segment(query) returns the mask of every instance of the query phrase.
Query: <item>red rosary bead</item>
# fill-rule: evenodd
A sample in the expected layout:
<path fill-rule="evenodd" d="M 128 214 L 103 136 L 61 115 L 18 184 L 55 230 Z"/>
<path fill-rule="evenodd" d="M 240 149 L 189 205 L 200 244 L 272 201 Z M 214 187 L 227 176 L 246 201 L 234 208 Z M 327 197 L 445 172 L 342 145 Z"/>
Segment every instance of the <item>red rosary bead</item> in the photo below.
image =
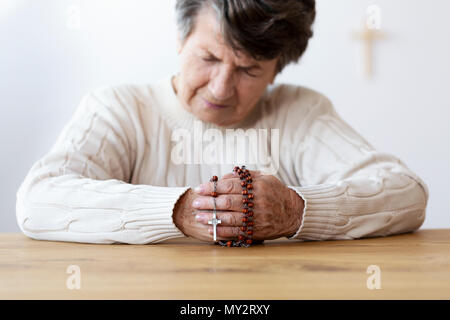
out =
<path fill-rule="evenodd" d="M 245 166 L 240 167 L 236 165 L 232 171 L 237 172 L 241 181 L 242 193 L 243 197 L 242 202 L 244 207 L 241 212 L 245 215 L 242 218 L 242 224 L 239 228 L 243 233 L 238 235 L 237 240 L 227 241 L 219 241 L 219 245 L 230 247 L 235 246 L 248 247 L 253 243 L 252 239 L 254 222 L 253 221 L 254 212 L 250 208 L 254 208 L 254 203 L 252 202 L 254 195 L 249 191 L 253 189 L 251 173 Z M 211 196 L 216 197 L 218 196 L 218 192 L 211 192 Z M 210 181 L 218 181 L 217 176 L 213 176 Z"/>

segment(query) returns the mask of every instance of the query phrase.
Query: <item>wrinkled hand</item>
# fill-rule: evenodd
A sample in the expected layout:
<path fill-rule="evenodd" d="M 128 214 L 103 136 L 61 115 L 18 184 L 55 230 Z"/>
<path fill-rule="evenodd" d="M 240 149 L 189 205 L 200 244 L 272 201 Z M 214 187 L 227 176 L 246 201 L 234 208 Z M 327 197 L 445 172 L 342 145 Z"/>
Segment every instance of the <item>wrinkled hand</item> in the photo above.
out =
<path fill-rule="evenodd" d="M 192 237 L 204 241 L 211 241 L 212 237 L 208 231 L 208 227 L 196 221 L 195 216 L 197 209 L 192 206 L 194 200 L 200 197 L 192 189 L 188 189 L 177 202 L 174 209 L 173 214 L 173 220 L 178 229 L 184 234 L 189 237 Z"/>
<path fill-rule="evenodd" d="M 250 171 L 252 178 L 254 201 L 254 217 L 253 240 L 268 240 L 283 237 L 289 237 L 295 234 L 301 224 L 301 215 L 304 205 L 303 199 L 293 190 L 289 188 L 272 175 L 264 175 L 257 171 Z M 184 209 L 184 213 L 178 213 L 175 222 L 182 232 L 189 236 L 206 241 L 212 241 L 212 226 L 207 223 L 212 219 L 213 199 L 210 195 L 214 188 L 213 182 L 208 182 L 203 184 L 193 192 L 191 189 L 182 197 L 178 212 Z M 241 182 L 237 173 L 233 172 L 224 176 L 217 181 L 217 190 L 218 196 L 216 200 L 217 218 L 223 222 L 217 226 L 217 240 L 229 240 L 236 239 L 239 234 L 239 228 L 242 224 L 242 198 L 243 200 Z"/>

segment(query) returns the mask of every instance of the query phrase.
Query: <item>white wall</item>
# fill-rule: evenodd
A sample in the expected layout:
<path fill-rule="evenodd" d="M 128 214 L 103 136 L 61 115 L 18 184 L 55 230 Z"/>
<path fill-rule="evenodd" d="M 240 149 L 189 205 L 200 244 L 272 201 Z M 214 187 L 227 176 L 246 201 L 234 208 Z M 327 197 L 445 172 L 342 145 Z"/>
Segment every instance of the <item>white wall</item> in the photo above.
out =
<path fill-rule="evenodd" d="M 449 173 L 450 153 L 449 146 L 450 36 L 450 1 L 386 0 L 373 1 L 357 0 L 318 0 L 318 14 L 315 26 L 315 36 L 300 64 L 288 67 L 277 80 L 307 86 L 323 92 L 334 102 L 336 108 L 343 118 L 380 150 L 397 155 L 428 184 L 431 194 L 424 228 L 450 228 L 450 202 L 446 184 L 450 179 Z M 15 219 L 15 193 L 31 166 L 49 150 L 85 92 L 101 85 L 112 84 L 150 82 L 177 71 L 178 63 L 175 47 L 174 0 L 120 0 L 0 0 L 0 171 L 0 231 L 19 231 Z M 388 39 L 379 42 L 375 48 L 375 75 L 371 80 L 362 77 L 361 46 L 351 38 L 352 31 L 360 29 L 367 7 L 372 4 L 378 5 L 381 10 L 381 29 L 388 34 Z M 74 29 L 74 13 L 69 8 L 74 5 L 80 9 L 80 29 Z"/>

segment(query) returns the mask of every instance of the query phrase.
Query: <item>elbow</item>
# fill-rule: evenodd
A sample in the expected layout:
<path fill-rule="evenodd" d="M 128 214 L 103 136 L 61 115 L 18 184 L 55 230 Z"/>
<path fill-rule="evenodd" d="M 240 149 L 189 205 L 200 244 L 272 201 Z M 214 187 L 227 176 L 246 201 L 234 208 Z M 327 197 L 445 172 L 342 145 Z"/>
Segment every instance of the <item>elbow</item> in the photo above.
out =
<path fill-rule="evenodd" d="M 21 232 L 26 236 L 33 239 L 37 239 L 37 238 L 36 234 L 35 234 L 29 230 L 27 230 L 25 226 L 26 222 L 30 219 L 29 215 L 29 211 L 26 210 L 26 209 L 21 202 L 17 201 L 16 204 L 16 218 L 17 224 Z"/>
<path fill-rule="evenodd" d="M 408 213 L 408 218 L 404 218 L 409 222 L 407 227 L 405 228 L 405 232 L 413 232 L 418 230 L 423 224 L 425 220 L 426 214 L 426 205 L 422 205 L 417 207 L 409 212 Z"/>
<path fill-rule="evenodd" d="M 423 180 L 416 176 L 409 176 L 414 182 L 414 192 L 412 192 L 415 201 L 414 202 L 417 206 L 415 210 L 411 212 L 412 218 L 414 218 L 416 225 L 412 231 L 418 230 L 423 224 L 425 220 L 427 207 L 429 196 L 429 188 Z"/>
<path fill-rule="evenodd" d="M 428 200 L 429 194 L 428 188 L 424 182 L 419 179 L 419 182 L 418 179 L 410 177 L 413 181 L 412 186 L 409 191 L 408 195 L 410 206 L 404 209 L 398 216 L 399 220 L 398 227 L 401 227 L 394 233 L 402 233 L 413 232 L 419 229 L 423 224 L 425 220 Z"/>
<path fill-rule="evenodd" d="M 390 196 L 378 198 L 379 210 L 372 215 L 360 215 L 352 219 L 355 228 L 347 232 L 351 239 L 384 236 L 389 236 L 399 234 L 410 233 L 418 230 L 424 223 L 426 216 L 426 210 L 428 199 L 428 194 L 426 186 L 424 187 L 414 179 L 405 178 L 407 179 L 402 179 L 404 183 L 401 188 L 397 188 L 391 189 Z"/>
<path fill-rule="evenodd" d="M 34 239 L 36 239 L 36 235 L 25 228 L 26 221 L 30 219 L 30 215 L 32 214 L 32 210 L 31 209 L 26 207 L 26 194 L 24 191 L 24 185 L 22 184 L 16 194 L 16 204 L 15 208 L 16 212 L 16 221 L 18 226 L 23 234 L 28 237 Z"/>
<path fill-rule="evenodd" d="M 417 175 L 409 170 L 405 170 L 402 166 L 392 170 L 398 178 L 403 177 L 405 184 L 404 188 L 401 192 L 403 200 L 399 200 L 402 204 L 403 209 L 398 213 L 396 219 L 397 223 L 396 233 L 412 232 L 418 230 L 424 223 L 426 216 L 426 212 L 429 196 L 429 189 L 426 183 Z"/>
<path fill-rule="evenodd" d="M 16 215 L 16 221 L 19 228 L 24 235 L 30 238 L 38 240 L 42 240 L 40 237 L 40 230 L 46 228 L 50 223 L 51 216 L 46 212 L 47 208 L 39 208 L 38 203 L 33 202 L 32 200 L 40 197 L 33 192 L 32 184 L 29 178 L 26 178 L 19 188 L 16 193 L 16 203 L 15 207 Z"/>
<path fill-rule="evenodd" d="M 41 162 L 36 162 L 28 173 L 16 192 L 16 203 L 15 207 L 16 213 L 16 221 L 18 226 L 23 234 L 32 239 L 43 240 L 42 236 L 44 231 L 51 230 L 56 221 L 54 213 L 55 208 L 51 205 L 48 197 L 50 186 L 49 178 L 57 177 L 57 173 L 42 167 Z"/>

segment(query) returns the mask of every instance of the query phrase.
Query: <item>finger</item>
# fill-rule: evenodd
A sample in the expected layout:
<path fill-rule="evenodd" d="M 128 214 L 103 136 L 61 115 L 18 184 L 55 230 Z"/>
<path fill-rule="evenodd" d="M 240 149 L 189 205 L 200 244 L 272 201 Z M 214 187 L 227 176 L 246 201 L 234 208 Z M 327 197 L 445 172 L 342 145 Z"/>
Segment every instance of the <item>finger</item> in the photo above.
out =
<path fill-rule="evenodd" d="M 230 195 L 220 195 L 215 198 L 216 210 L 233 211 L 242 212 L 243 208 L 243 202 L 242 204 L 243 199 L 241 195 Z M 195 199 L 192 204 L 193 207 L 200 210 L 214 210 L 214 198 L 209 196 L 202 196 Z"/>
<path fill-rule="evenodd" d="M 219 227 L 218 225 L 217 230 L 217 236 L 219 239 L 220 240 L 229 240 L 226 238 L 236 238 L 239 236 L 240 232 L 239 228 L 237 227 Z M 209 232 L 212 236 L 213 232 L 213 228 L 211 226 L 209 229 Z"/>
<path fill-rule="evenodd" d="M 269 173 L 266 173 L 260 170 L 248 170 L 251 175 L 252 178 L 257 178 L 263 175 L 267 175 Z M 239 174 L 237 172 L 233 171 L 232 173 L 225 174 L 222 178 L 222 179 L 239 178 Z"/>
<path fill-rule="evenodd" d="M 216 214 L 216 218 L 220 220 L 220 226 L 239 227 L 241 226 L 243 222 L 242 221 L 243 215 L 241 212 L 227 211 L 225 212 L 217 212 Z M 209 221 L 212 221 L 213 217 L 213 212 L 198 211 L 196 215 L 196 221 L 205 224 L 209 224 Z"/>
<path fill-rule="evenodd" d="M 223 180 L 217 180 L 216 191 L 219 194 L 241 194 L 242 190 L 241 181 L 238 177 L 234 178 L 231 178 Z M 198 194 L 205 195 L 210 195 L 214 190 L 214 182 L 208 182 L 200 185 L 193 190 Z"/>
<path fill-rule="evenodd" d="M 233 178 L 237 178 L 240 176 L 235 172 L 233 171 L 232 173 L 228 173 L 222 176 L 221 179 L 222 180 Z"/>
<path fill-rule="evenodd" d="M 224 194 L 226 193 L 230 194 L 234 193 L 236 194 L 240 194 L 242 189 L 241 182 L 238 172 L 233 171 L 232 173 L 228 173 L 223 176 L 217 183 L 216 192 L 220 194 L 220 193 Z M 197 194 L 210 195 L 214 190 L 214 182 L 208 182 L 197 186 L 194 190 Z M 252 179 L 260 177 L 267 174 L 259 170 L 248 170 L 251 175 Z"/>
<path fill-rule="evenodd" d="M 258 170 L 249 170 L 249 174 L 250 173 L 252 178 L 257 178 L 265 174 L 262 171 Z"/>

